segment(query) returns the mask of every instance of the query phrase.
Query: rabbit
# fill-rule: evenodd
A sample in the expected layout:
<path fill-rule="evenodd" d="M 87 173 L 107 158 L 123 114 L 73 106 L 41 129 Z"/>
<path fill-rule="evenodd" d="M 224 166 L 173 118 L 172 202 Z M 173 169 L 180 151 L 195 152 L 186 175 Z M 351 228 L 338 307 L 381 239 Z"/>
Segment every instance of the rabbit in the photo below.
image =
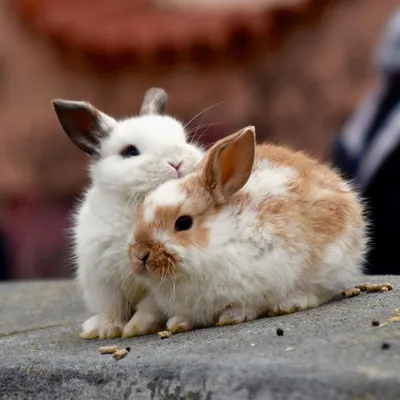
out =
<path fill-rule="evenodd" d="M 146 194 L 165 181 L 178 178 L 194 171 L 194 167 L 201 159 L 204 153 L 200 146 L 189 144 L 182 124 L 174 118 L 165 114 L 167 95 L 163 89 L 151 88 L 146 92 L 139 115 L 118 121 L 93 107 L 90 103 L 79 101 L 53 100 L 53 105 L 60 124 L 67 135 L 78 148 L 88 154 L 91 159 L 89 171 L 91 181 L 75 214 L 73 230 L 74 250 L 77 266 L 77 282 L 82 291 L 89 310 L 95 315 L 83 323 L 80 336 L 86 339 L 119 337 L 120 335 L 129 336 L 130 332 L 124 328 L 134 312 L 135 307 L 146 295 L 146 288 L 136 282 L 132 273 L 126 248 L 131 230 L 133 210 L 143 201 Z"/>
<path fill-rule="evenodd" d="M 362 204 L 352 186 L 326 165 L 321 164 L 302 153 L 272 145 L 255 145 L 255 128 L 250 126 L 217 142 L 206 154 L 193 173 L 179 179 L 166 182 L 150 193 L 137 209 L 128 251 L 134 273 L 152 295 L 137 306 L 136 320 L 146 321 L 145 315 L 157 314 L 166 320 L 166 328 L 173 332 L 187 331 L 199 327 L 240 323 L 266 316 L 274 316 L 314 307 L 327 302 L 355 283 L 362 275 L 362 265 L 368 242 L 366 218 Z M 146 331 L 147 327 L 142 325 L 141 330 Z"/>

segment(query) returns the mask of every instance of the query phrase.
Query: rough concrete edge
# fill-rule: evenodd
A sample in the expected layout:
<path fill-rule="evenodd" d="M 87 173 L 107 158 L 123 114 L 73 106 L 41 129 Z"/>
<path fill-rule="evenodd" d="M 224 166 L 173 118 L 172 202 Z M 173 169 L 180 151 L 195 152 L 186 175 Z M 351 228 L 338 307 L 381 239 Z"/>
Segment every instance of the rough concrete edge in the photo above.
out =
<path fill-rule="evenodd" d="M 114 369 L 116 361 L 106 359 L 98 365 L 82 362 L 82 369 L 63 368 L 56 364 L 48 365 L 29 357 L 25 357 L 16 364 L 5 368 L 0 372 L 0 398 L 38 398 L 42 399 L 73 398 L 98 399 L 102 398 L 149 399 L 191 399 L 195 400 L 234 399 L 265 399 L 284 400 L 293 395 L 298 399 L 338 399 L 399 400 L 399 382 L 392 376 L 375 375 L 362 371 L 335 371 L 327 366 L 313 366 L 308 369 L 276 363 L 251 362 L 234 366 L 214 360 L 208 363 L 191 356 L 169 360 L 161 357 L 154 363 L 144 360 L 137 360 L 135 365 L 118 362 L 118 368 Z"/>

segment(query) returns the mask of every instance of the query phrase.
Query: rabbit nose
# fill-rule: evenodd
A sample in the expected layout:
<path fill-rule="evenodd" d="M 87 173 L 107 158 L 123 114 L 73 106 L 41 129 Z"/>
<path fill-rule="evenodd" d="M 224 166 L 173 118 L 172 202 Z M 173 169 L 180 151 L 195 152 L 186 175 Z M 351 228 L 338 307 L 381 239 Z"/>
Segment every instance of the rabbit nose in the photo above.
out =
<path fill-rule="evenodd" d="M 150 253 L 145 253 L 141 259 L 143 262 L 145 264 L 149 257 Z"/>
<path fill-rule="evenodd" d="M 176 171 L 178 171 L 182 163 L 183 162 L 176 163 L 178 162 L 173 162 L 169 161 L 168 164 L 172 166 Z"/>

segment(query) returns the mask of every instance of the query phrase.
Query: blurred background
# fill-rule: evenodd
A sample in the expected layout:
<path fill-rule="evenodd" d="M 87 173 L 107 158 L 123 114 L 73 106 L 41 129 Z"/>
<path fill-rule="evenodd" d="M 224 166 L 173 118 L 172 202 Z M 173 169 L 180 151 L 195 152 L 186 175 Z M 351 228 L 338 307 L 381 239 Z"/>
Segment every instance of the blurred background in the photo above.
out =
<path fill-rule="evenodd" d="M 360 137 L 372 138 L 385 144 L 390 139 L 380 139 L 381 129 L 400 98 L 399 81 L 396 74 L 387 79 L 374 60 L 388 23 L 395 13 L 399 0 L 95 0 L 1 0 L 0 8 L 0 279 L 52 278 L 70 276 L 72 271 L 69 260 L 70 250 L 67 232 L 70 213 L 76 198 L 86 183 L 87 157 L 70 142 L 59 125 L 50 103 L 53 98 L 86 100 L 112 116 L 119 117 L 137 114 L 145 91 L 152 86 L 163 87 L 169 95 L 167 112 L 186 122 L 203 110 L 208 109 L 190 123 L 193 133 L 207 144 L 248 124 L 256 125 L 258 138 L 304 150 L 321 160 L 332 161 L 345 174 L 359 182 L 363 192 L 370 200 L 373 217 L 372 231 L 378 226 L 374 239 L 382 249 L 368 260 L 370 273 L 400 273 L 395 252 L 400 233 L 400 220 L 378 211 L 387 208 L 388 197 L 395 213 L 399 205 L 390 194 L 393 187 L 400 186 L 395 174 L 400 153 L 388 168 L 393 172 L 389 183 L 381 179 L 371 190 L 371 182 L 397 144 L 400 128 L 399 117 L 392 131 L 396 131 L 380 162 L 373 161 L 359 149 L 353 159 L 346 145 Z M 382 260 L 382 253 L 389 257 L 386 246 L 393 246 L 393 259 Z M 400 38 L 395 38 L 397 55 L 400 65 Z M 369 175 L 360 166 L 366 156 Z M 379 202 L 374 203 L 375 193 L 379 193 Z M 373 140 L 370 149 L 378 147 Z M 394 94 L 387 90 L 397 88 Z"/>

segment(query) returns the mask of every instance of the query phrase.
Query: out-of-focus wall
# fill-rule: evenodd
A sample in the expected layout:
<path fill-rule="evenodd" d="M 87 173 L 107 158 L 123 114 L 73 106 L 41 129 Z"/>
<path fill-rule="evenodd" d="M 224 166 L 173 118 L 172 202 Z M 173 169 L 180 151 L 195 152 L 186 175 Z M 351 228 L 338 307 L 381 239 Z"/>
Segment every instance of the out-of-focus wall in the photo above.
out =
<path fill-rule="evenodd" d="M 260 101 L 253 118 L 259 128 L 264 127 L 270 138 L 297 148 L 305 149 L 321 158 L 326 158 L 332 138 L 341 127 L 344 122 L 373 84 L 377 76 L 373 65 L 375 49 L 388 18 L 393 10 L 400 5 L 397 0 L 350 0 L 332 2 L 315 25 L 303 27 L 292 34 L 280 50 L 267 56 L 253 71 L 257 71 L 250 79 Z"/>
<path fill-rule="evenodd" d="M 397 0 L 360 0 L 340 1 L 331 2 L 317 24 L 306 25 L 291 33 L 281 48 L 267 53 L 265 57 L 244 67 L 240 65 L 201 69 L 183 65 L 166 72 L 156 71 L 138 71 L 128 67 L 108 74 L 62 64 L 45 38 L 24 29 L 5 2 L 0 4 L 0 35 L 3 39 L 0 50 L 0 166 L 2 173 L 0 179 L 0 193 L 4 196 L 41 192 L 47 196 L 59 196 L 75 192 L 82 183 L 82 167 L 86 160 L 68 141 L 60 131 L 50 105 L 50 100 L 55 97 L 85 99 L 112 114 L 123 115 L 137 112 L 143 92 L 151 85 L 164 86 L 170 94 L 169 111 L 179 116 L 188 118 L 205 108 L 220 101 L 225 102 L 205 115 L 209 122 L 219 122 L 237 128 L 246 123 L 256 123 L 261 133 L 297 147 L 304 147 L 320 155 L 325 153 L 327 140 L 338 128 L 373 81 L 372 52 L 390 11 L 398 4 Z"/>
<path fill-rule="evenodd" d="M 318 20 L 308 21 L 288 34 L 280 46 L 271 46 L 262 57 L 256 57 L 250 63 L 241 62 L 200 67 L 187 63 L 165 70 L 158 68 L 138 69 L 128 64 L 119 70 L 106 71 L 77 64 L 64 63 L 46 37 L 25 27 L 7 1 L 0 2 L 0 149 L 0 221 L 6 231 L 11 251 L 14 277 L 26 277 L 60 275 L 59 265 L 65 265 L 67 258 L 66 239 L 63 231 L 68 225 L 68 214 L 74 197 L 85 183 L 86 156 L 73 147 L 59 127 L 49 102 L 54 98 L 84 99 L 108 113 L 118 116 L 133 114 L 138 111 L 144 91 L 151 86 L 163 86 L 169 93 L 168 112 L 187 120 L 202 110 L 219 102 L 223 103 L 209 110 L 193 122 L 190 126 L 216 124 L 198 129 L 198 134 L 211 141 L 247 124 L 254 124 L 260 138 L 304 149 L 320 158 L 324 158 L 331 139 L 365 92 L 373 83 L 372 53 L 390 12 L 398 5 L 398 0 L 332 0 Z"/>

